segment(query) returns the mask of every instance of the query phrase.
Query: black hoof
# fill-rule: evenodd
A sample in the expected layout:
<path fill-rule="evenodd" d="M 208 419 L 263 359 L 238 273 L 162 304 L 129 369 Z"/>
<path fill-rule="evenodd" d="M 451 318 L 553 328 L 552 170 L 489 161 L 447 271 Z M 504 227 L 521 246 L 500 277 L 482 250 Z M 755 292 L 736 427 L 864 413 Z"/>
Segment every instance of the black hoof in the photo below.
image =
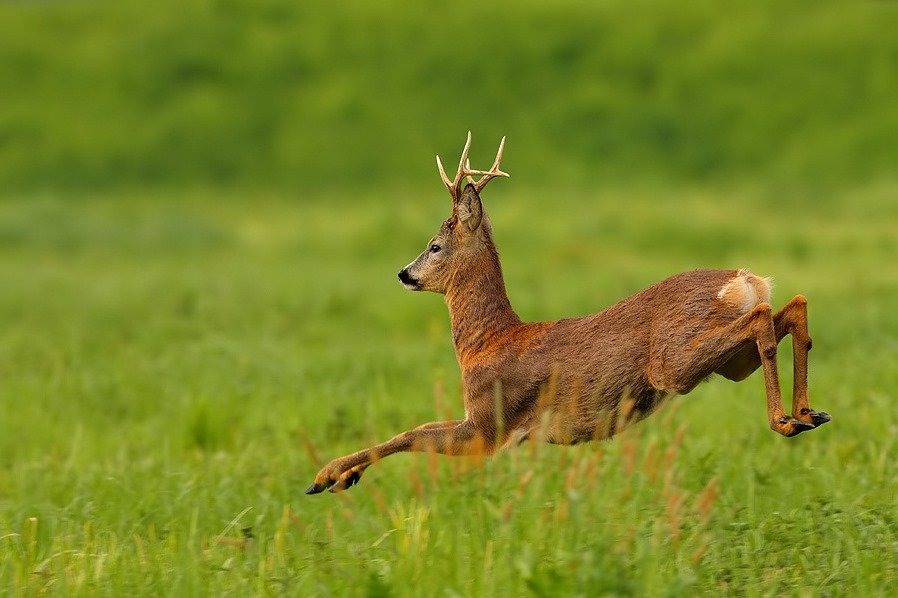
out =
<path fill-rule="evenodd" d="M 779 419 L 779 424 L 784 427 L 777 431 L 785 436 L 790 437 L 797 435 L 805 431 L 811 430 L 815 428 L 814 424 L 805 422 L 791 417 L 783 417 Z"/>
<path fill-rule="evenodd" d="M 828 422 L 833 418 L 826 412 L 812 412 L 811 415 L 812 420 L 815 426 L 819 426 Z"/>
<path fill-rule="evenodd" d="M 815 424 L 805 422 L 794 418 L 791 422 L 793 428 L 796 434 L 806 431 L 814 429 L 816 427 Z"/>
<path fill-rule="evenodd" d="M 322 492 L 328 487 L 324 485 L 320 485 L 316 483 L 314 483 L 304 491 L 308 495 L 315 494 Z"/>

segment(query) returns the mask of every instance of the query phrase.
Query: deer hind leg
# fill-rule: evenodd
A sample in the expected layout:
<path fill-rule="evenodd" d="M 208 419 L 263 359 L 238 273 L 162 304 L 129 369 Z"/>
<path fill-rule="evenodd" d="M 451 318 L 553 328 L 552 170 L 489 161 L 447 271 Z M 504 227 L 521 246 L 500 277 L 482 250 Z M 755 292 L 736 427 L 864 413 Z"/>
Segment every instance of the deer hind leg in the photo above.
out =
<path fill-rule="evenodd" d="M 787 416 L 783 408 L 780 391 L 776 358 L 778 340 L 776 336 L 774 323 L 769 304 L 764 303 L 757 306 L 749 315 L 753 314 L 757 316 L 752 319 L 751 326 L 763 369 L 768 409 L 768 418 L 771 429 L 785 436 L 793 436 L 815 427 L 814 423 L 809 423 L 796 418 Z"/>
<path fill-rule="evenodd" d="M 792 417 L 815 426 L 821 425 L 830 421 L 832 416 L 824 412 L 816 412 L 810 406 L 808 398 L 807 367 L 807 357 L 812 344 L 808 331 L 807 318 L 807 299 L 802 295 L 797 295 L 784 306 L 773 318 L 774 325 L 777 341 L 781 340 L 787 333 L 792 335 L 794 377 L 793 382 Z"/>
<path fill-rule="evenodd" d="M 787 334 L 793 335 L 793 385 L 792 414 L 793 418 L 818 426 L 830 421 L 831 417 L 826 412 L 816 412 L 809 406 L 807 379 L 808 374 L 807 363 L 808 352 L 812 345 L 808 332 L 807 317 L 807 300 L 803 295 L 797 295 L 773 316 L 775 337 L 778 344 Z M 732 358 L 715 371 L 729 379 L 737 381 L 742 380 L 761 366 L 761 358 L 755 344 L 749 341 L 734 354 Z"/>
<path fill-rule="evenodd" d="M 449 455 L 479 455 L 492 453 L 493 448 L 475 428 L 472 422 L 465 420 L 433 422 L 402 433 L 387 442 L 333 460 L 319 471 L 312 485 L 306 490 L 306 494 L 315 494 L 329 489 L 333 492 L 344 490 L 357 483 L 365 469 L 378 460 L 398 452 L 434 452 Z"/>
<path fill-rule="evenodd" d="M 750 311 L 729 324 L 713 329 L 693 340 L 688 352 L 676 352 L 677 358 L 663 365 L 665 388 L 682 393 L 688 392 L 703 379 L 716 371 L 732 379 L 741 379 L 756 369 L 759 363 L 763 368 L 767 403 L 768 419 L 771 429 L 785 436 L 792 436 L 815 427 L 815 424 L 787 416 L 783 407 L 779 385 L 776 353 L 778 340 L 769 303 L 760 303 Z"/>

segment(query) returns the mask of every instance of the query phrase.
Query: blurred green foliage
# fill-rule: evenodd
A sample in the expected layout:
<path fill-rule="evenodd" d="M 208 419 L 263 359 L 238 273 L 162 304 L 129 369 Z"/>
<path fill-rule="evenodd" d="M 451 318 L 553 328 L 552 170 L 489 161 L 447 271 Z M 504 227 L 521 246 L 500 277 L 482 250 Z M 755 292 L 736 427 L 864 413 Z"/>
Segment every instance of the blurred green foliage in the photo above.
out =
<path fill-rule="evenodd" d="M 468 128 L 475 133 L 474 163 L 488 159 L 500 135 L 509 135 L 508 170 L 566 185 L 593 184 L 599 181 L 760 181 L 836 188 L 893 174 L 898 168 L 895 134 L 898 129 L 898 8 L 894 2 L 770 1 L 763 2 L 643 0 L 481 2 L 360 2 L 219 0 L 124 2 L 13 2 L 0 7 L 0 188 L 10 190 L 126 188 L 136 186 L 258 186 L 292 190 L 433 185 L 432 154 L 455 155 Z"/>

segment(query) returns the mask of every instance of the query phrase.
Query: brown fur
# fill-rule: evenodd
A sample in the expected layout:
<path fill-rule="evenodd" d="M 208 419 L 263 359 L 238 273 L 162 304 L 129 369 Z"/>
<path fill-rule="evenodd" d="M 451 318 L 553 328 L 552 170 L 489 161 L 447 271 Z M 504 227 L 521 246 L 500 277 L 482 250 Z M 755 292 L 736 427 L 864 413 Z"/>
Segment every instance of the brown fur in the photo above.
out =
<path fill-rule="evenodd" d="M 796 296 L 778 313 L 771 315 L 769 281 L 744 270 L 698 270 L 672 276 L 593 315 L 549 322 L 525 323 L 514 312 L 508 299 L 489 222 L 474 186 L 468 185 L 454 202 L 453 214 L 417 259 L 399 274 L 409 288 L 444 293 L 450 314 L 453 339 L 462 377 L 465 420 L 428 423 L 379 445 L 334 460 L 320 471 L 307 493 L 342 490 L 356 483 L 364 470 L 376 460 L 401 451 L 433 451 L 450 455 L 487 454 L 530 437 L 564 445 L 607 437 L 650 414 L 668 397 L 687 393 L 714 373 L 739 381 L 763 365 L 770 428 L 788 437 L 829 421 L 829 415 L 812 411 L 807 400 L 807 352 L 810 348 L 804 296 Z M 776 368 L 776 344 L 787 334 L 792 334 L 795 369 L 792 416 L 787 416 L 782 405 Z"/>

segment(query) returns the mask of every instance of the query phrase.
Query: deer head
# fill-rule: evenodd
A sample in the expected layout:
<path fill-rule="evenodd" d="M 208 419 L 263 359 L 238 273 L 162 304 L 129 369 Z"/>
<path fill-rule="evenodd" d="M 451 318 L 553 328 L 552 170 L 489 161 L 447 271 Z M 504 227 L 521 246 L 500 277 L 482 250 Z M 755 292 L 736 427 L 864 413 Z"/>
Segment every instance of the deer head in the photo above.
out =
<path fill-rule="evenodd" d="M 439 174 L 452 199 L 452 213 L 430 240 L 425 250 L 412 262 L 399 272 L 399 280 L 409 290 L 423 290 L 445 293 L 453 277 L 458 272 L 476 262 L 477 253 L 489 250 L 495 251 L 492 244 L 491 229 L 479 195 L 489 181 L 498 176 L 509 177 L 499 167 L 504 150 L 505 136 L 501 141 L 492 167 L 488 171 L 472 170 L 467 156 L 471 143 L 471 134 L 469 130 L 454 180 L 449 180 L 438 155 L 436 159 Z M 466 177 L 468 181 L 462 189 L 461 184 Z"/>

